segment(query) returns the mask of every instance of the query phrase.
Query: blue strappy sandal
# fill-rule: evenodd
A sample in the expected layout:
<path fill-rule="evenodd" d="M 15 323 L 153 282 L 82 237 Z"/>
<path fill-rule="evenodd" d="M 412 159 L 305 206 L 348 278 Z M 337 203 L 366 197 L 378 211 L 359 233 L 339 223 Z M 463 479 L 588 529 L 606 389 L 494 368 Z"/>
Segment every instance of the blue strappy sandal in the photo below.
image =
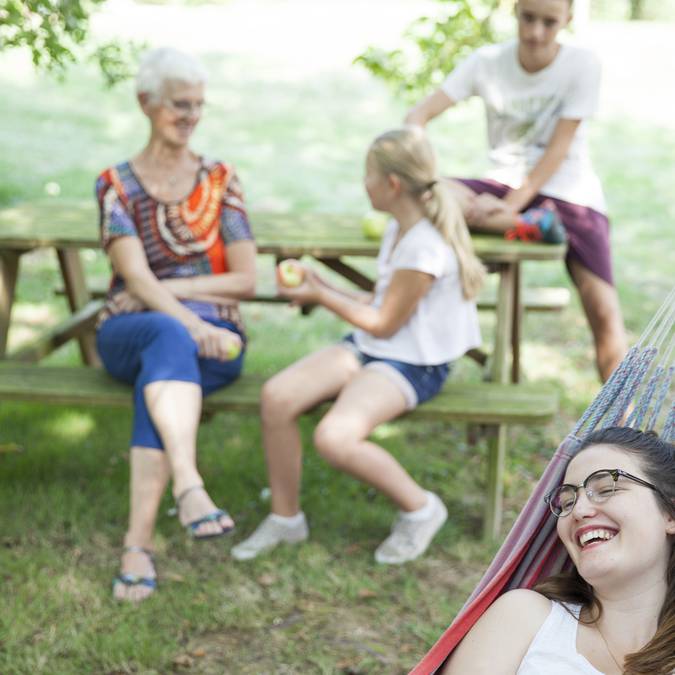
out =
<path fill-rule="evenodd" d="M 189 534 L 196 540 L 202 540 L 211 539 L 223 536 L 230 533 L 234 530 L 234 526 L 228 527 L 223 527 L 219 522 L 222 517 L 230 517 L 228 512 L 221 509 L 218 509 L 200 518 L 190 522 L 184 525 Z M 175 507 L 170 513 L 178 515 L 180 508 L 180 503 L 188 493 L 198 489 L 205 490 L 204 485 L 195 485 L 185 490 L 176 498 Z M 217 522 L 220 528 L 220 532 L 203 535 L 199 535 L 196 533 L 201 525 L 209 522 Z"/>
<path fill-rule="evenodd" d="M 141 576 L 128 573 L 121 573 L 114 578 L 112 583 L 114 592 L 115 585 L 120 583 L 127 587 L 142 586 L 149 588 L 154 592 L 157 587 L 157 581 L 156 577 Z M 125 546 L 123 552 L 143 553 L 149 557 L 152 563 L 154 570 L 154 557 L 151 551 L 139 546 Z"/>

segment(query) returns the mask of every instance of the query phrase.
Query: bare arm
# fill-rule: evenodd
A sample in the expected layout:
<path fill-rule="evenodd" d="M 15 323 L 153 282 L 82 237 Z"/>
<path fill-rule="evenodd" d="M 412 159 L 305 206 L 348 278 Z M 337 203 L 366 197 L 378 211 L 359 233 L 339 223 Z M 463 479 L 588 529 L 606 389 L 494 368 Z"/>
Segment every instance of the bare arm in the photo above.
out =
<path fill-rule="evenodd" d="M 534 637 L 550 612 L 551 604 L 548 599 L 533 591 L 520 589 L 506 593 L 494 602 L 473 627 L 455 650 L 451 658 L 442 671 L 442 675 L 515 675 Z"/>
<path fill-rule="evenodd" d="M 108 254 L 114 269 L 124 280 L 127 291 L 147 308 L 169 315 L 181 322 L 188 330 L 198 346 L 200 355 L 221 360 L 229 359 L 231 343 L 241 343 L 239 336 L 223 328 L 218 328 L 204 321 L 180 303 L 169 289 L 160 282 L 149 267 L 145 252 L 139 239 L 132 236 L 125 236 L 114 240 L 108 248 Z"/>
<path fill-rule="evenodd" d="M 140 240 L 136 237 L 126 236 L 114 240 L 108 248 L 108 254 L 113 268 L 124 280 L 127 291 L 147 308 L 167 314 L 175 318 L 188 327 L 200 319 L 195 314 L 186 308 L 178 301 L 173 293 L 161 282 L 157 278 L 150 268 Z"/>
<path fill-rule="evenodd" d="M 364 330 L 377 338 L 387 338 L 392 336 L 408 321 L 419 301 L 428 291 L 435 278 L 431 275 L 413 270 L 396 270 L 380 308 L 353 299 L 342 292 L 329 287 L 322 283 L 313 272 L 308 271 L 304 283 L 296 289 L 279 289 L 283 295 L 299 303 L 314 303 L 322 305 L 356 327 Z"/>
<path fill-rule="evenodd" d="M 510 192 L 504 199 L 505 203 L 516 213 L 521 211 L 539 192 L 541 188 L 556 172 L 566 157 L 575 134 L 582 120 L 560 119 L 555 128 L 550 141 L 540 159 L 525 179 L 521 187 Z"/>
<path fill-rule="evenodd" d="M 455 104 L 454 102 L 442 89 L 438 89 L 409 110 L 404 120 L 406 124 L 418 125 L 424 127 L 430 121 Z"/>
<path fill-rule="evenodd" d="M 525 178 L 521 187 L 511 191 L 502 199 L 487 193 L 482 193 L 472 200 L 466 213 L 467 220 L 472 227 L 486 227 L 491 219 L 504 218 L 510 222 L 539 192 L 541 188 L 556 172 L 567 154 L 580 120 L 560 119 L 557 124 L 550 141 L 541 158 Z"/>
<path fill-rule="evenodd" d="M 331 284 L 322 277 L 320 277 L 319 280 L 323 286 L 324 286 L 328 289 L 341 294 L 346 297 L 362 304 L 369 304 L 372 300 L 374 296 L 373 292 L 366 291 L 358 289 L 350 289 L 338 287 Z"/>
<path fill-rule="evenodd" d="M 256 257 L 256 247 L 254 242 L 249 240 L 241 240 L 228 245 L 227 250 L 229 271 L 221 274 L 201 275 L 189 277 L 166 279 L 161 282 L 173 295 L 185 299 L 201 300 L 214 302 L 232 300 L 247 299 L 255 296 L 256 271 L 255 267 Z"/>

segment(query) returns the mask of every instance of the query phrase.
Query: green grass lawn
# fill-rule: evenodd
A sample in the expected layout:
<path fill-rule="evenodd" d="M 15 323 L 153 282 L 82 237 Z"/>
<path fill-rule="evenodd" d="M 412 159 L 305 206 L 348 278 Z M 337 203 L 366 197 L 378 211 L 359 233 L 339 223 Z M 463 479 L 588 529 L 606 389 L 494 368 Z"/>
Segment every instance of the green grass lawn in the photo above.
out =
<path fill-rule="evenodd" d="M 382 496 L 329 468 L 311 449 L 312 420 L 302 421 L 305 441 L 303 504 L 313 532 L 309 543 L 244 565 L 228 558 L 229 541 L 191 542 L 173 518 L 159 517 L 156 542 L 160 592 L 139 608 L 116 605 L 109 597 L 127 514 L 129 411 L 0 403 L 0 443 L 17 442 L 25 452 L 0 455 L 0 674 L 133 673 L 406 673 L 455 615 L 495 550 L 478 539 L 483 499 L 486 447 L 468 445 L 463 428 L 395 422 L 379 428 L 374 437 L 402 461 L 422 484 L 438 492 L 449 506 L 450 519 L 424 559 L 395 570 L 374 565 L 371 553 L 388 531 L 394 513 Z M 363 155 L 370 139 L 381 130 L 399 123 L 405 109 L 379 84 L 341 58 L 315 72 L 273 57 L 270 45 L 265 52 L 201 49 L 211 75 L 208 112 L 195 139 L 196 149 L 235 162 L 254 208 L 363 212 L 367 206 L 361 183 Z M 0 113 L 0 206 L 44 196 L 47 183 L 58 183 L 62 197 L 90 197 L 97 172 L 140 148 L 147 130 L 134 104 L 130 84 L 105 92 L 95 71 L 75 67 L 63 83 L 33 74 L 23 56 L 9 53 L 0 59 L 0 83 L 4 98 Z M 650 101 L 643 101 L 644 115 L 606 106 L 592 131 L 592 150 L 610 202 L 617 283 L 631 339 L 635 339 L 672 284 L 675 127 L 653 121 Z M 505 533 L 558 442 L 598 390 L 589 333 L 576 298 L 562 314 L 526 317 L 522 363 L 527 379 L 553 382 L 561 394 L 561 416 L 546 429 L 511 429 L 505 491 Z M 258 418 L 220 413 L 200 429 L 200 466 L 216 502 L 228 507 L 238 523 L 234 541 L 248 533 L 268 511 Z M 245 308 L 252 344 L 247 368 L 269 375 L 305 353 L 339 338 L 348 328 L 321 310 L 304 319 L 290 308 L 257 305 Z M 55 262 L 47 251 L 26 255 L 10 340 L 14 347 L 66 314 L 65 302 L 52 294 L 57 278 Z M 482 169 L 483 125 L 479 106 L 469 104 L 440 120 L 431 130 L 446 174 L 475 174 Z M 562 265 L 545 263 L 526 267 L 525 284 L 567 285 Z M 614 29 L 648 51 L 649 28 L 604 25 L 604 38 Z M 105 279 L 108 264 L 98 253 L 86 252 L 88 274 Z M 71 344 L 50 357 L 50 363 L 77 363 L 77 350 Z M 260 260 L 263 286 L 271 279 L 271 260 Z M 462 363 L 458 377 L 475 377 L 474 366 Z M 487 344 L 494 319 L 482 316 Z"/>

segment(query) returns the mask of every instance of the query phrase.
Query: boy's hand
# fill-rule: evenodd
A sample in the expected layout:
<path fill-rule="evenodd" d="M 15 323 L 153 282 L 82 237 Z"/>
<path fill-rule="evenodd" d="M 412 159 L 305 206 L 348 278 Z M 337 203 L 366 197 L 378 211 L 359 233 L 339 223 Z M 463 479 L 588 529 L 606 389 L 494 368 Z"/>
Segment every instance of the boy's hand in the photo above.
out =
<path fill-rule="evenodd" d="M 481 193 L 474 198 L 470 203 L 466 214 L 468 224 L 479 227 L 485 226 L 491 217 L 498 215 L 511 215 L 515 217 L 516 213 L 508 203 L 489 193 Z"/>

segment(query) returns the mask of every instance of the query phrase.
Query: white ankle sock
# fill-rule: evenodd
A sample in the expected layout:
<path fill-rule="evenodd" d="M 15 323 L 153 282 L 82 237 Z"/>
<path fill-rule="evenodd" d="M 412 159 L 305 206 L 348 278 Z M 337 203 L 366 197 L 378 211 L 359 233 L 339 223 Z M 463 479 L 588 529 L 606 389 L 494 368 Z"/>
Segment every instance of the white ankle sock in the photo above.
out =
<path fill-rule="evenodd" d="M 412 521 L 420 521 L 428 519 L 431 515 L 433 511 L 433 503 L 431 497 L 432 493 L 425 491 L 428 500 L 424 506 L 417 510 L 409 512 L 402 512 L 403 518 Z"/>
<path fill-rule="evenodd" d="M 288 517 L 273 513 L 270 514 L 271 519 L 275 522 L 281 525 L 291 528 L 296 527 L 302 524 L 305 519 L 304 512 L 300 511 L 293 516 Z"/>

